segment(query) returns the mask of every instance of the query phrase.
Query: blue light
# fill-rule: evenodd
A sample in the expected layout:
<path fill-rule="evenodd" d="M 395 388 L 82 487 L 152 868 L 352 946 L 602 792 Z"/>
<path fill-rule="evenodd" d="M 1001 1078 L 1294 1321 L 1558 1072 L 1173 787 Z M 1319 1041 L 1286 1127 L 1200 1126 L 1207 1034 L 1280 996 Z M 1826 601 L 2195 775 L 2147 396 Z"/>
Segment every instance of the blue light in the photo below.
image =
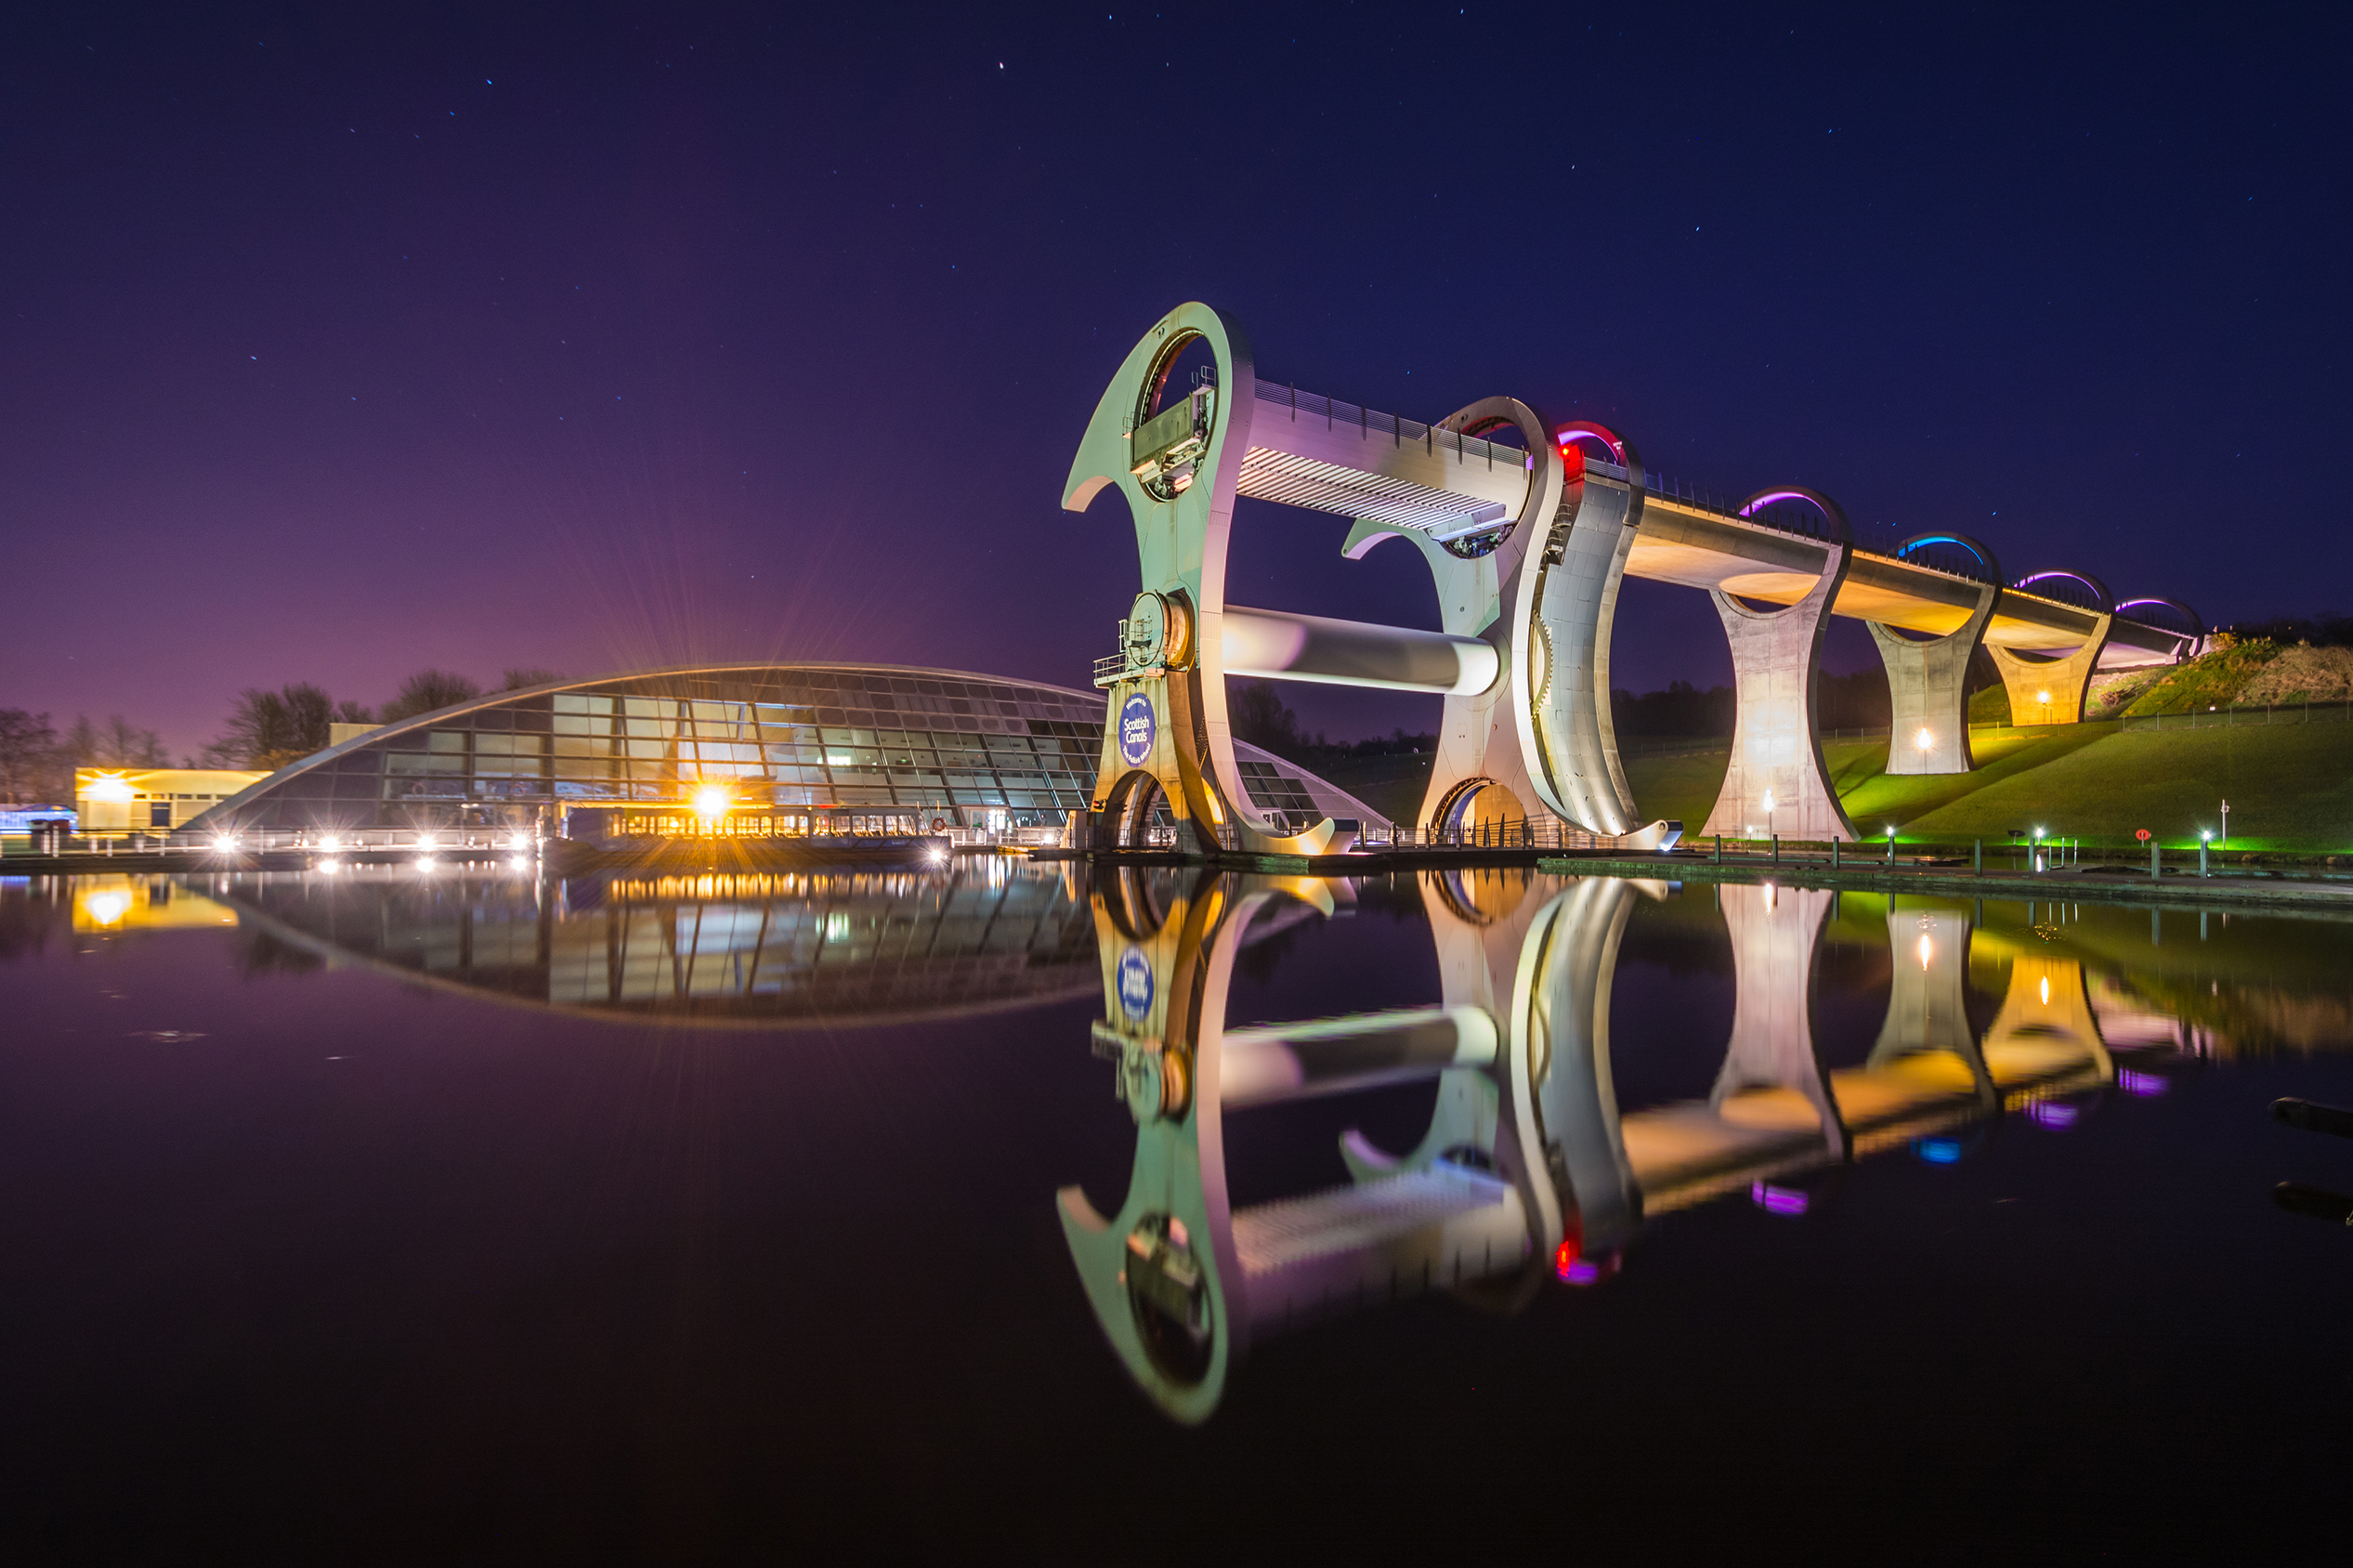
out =
<path fill-rule="evenodd" d="M 1959 1143 L 1951 1139 L 1935 1138 L 1919 1140 L 1914 1146 L 1918 1156 L 1926 1162 L 1941 1165 L 1956 1164 L 1962 1156 L 1962 1148 Z"/>

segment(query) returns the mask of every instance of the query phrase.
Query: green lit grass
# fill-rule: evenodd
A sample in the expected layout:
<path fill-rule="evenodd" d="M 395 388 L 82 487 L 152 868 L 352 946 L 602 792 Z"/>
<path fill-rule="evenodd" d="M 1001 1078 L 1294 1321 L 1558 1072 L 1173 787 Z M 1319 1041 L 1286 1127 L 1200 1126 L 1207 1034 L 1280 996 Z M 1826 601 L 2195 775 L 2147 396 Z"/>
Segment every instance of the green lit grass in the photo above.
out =
<path fill-rule="evenodd" d="M 2114 721 L 2044 729 L 1981 731 L 1974 738 L 1980 766 L 1969 775 L 1918 777 L 1885 775 L 1886 745 L 1849 743 L 1825 747 L 1825 763 L 1851 819 L 1865 838 L 1876 838 L 1891 823 L 1905 841 L 2007 843 L 2011 829 L 2035 829 L 2098 847 L 2130 847 L 2137 829 L 2147 828 L 2170 847 L 2195 847 L 2201 830 L 2218 830 L 2220 800 L 2232 803 L 2230 848 L 2331 853 L 2353 848 L 2353 724 L 2122 732 Z M 1718 752 L 1635 760 L 1627 768 L 1641 817 L 1680 818 L 1694 835 L 1713 804 L 1730 754 Z"/>

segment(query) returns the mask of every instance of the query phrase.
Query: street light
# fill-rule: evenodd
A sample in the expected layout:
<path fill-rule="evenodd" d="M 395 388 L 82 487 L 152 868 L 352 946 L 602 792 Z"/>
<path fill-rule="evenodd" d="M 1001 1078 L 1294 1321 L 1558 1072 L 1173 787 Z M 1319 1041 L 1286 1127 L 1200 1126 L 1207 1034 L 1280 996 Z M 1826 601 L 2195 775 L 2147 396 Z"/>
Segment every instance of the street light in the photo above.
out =
<path fill-rule="evenodd" d="M 1917 733 L 1915 739 L 1916 748 L 1924 753 L 1932 750 L 1934 745 L 1934 737 L 1930 728 L 1923 727 Z"/>
<path fill-rule="evenodd" d="M 2220 808 L 2222 823 L 2221 830 L 2218 836 L 2218 843 L 2227 843 L 2228 835 L 2228 819 L 2230 808 L 2226 799 L 2221 804 Z"/>
<path fill-rule="evenodd" d="M 1775 798 L 1769 789 L 1764 794 L 1762 800 L 1763 808 L 1768 818 L 1769 838 L 1772 831 L 1772 817 L 1775 807 Z"/>

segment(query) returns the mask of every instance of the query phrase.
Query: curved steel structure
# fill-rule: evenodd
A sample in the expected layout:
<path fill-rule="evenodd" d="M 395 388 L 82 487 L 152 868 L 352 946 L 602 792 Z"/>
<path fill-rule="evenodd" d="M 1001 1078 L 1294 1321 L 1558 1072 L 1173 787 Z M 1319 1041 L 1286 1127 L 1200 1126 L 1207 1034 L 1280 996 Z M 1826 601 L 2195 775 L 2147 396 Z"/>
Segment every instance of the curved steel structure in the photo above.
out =
<path fill-rule="evenodd" d="M 1304 829 L 1254 808 L 1236 774 L 1224 683 L 1233 674 L 1435 694 L 1445 700 L 1423 823 L 1439 829 L 1545 810 L 1599 836 L 1627 835 L 1641 822 L 1610 722 L 1609 647 L 1620 583 L 1629 574 L 1706 589 L 1714 596 L 1741 672 L 1734 761 L 1710 830 L 1852 837 L 1821 763 L 1812 695 L 1824 616 L 1843 613 L 1880 627 L 1889 667 L 1916 662 L 1921 694 L 1895 771 L 1964 771 L 1971 762 L 1954 692 L 1970 649 L 1986 645 L 2039 694 L 2040 723 L 2081 716 L 2081 685 L 2033 656 L 2072 648 L 2071 670 L 2174 660 L 2196 638 L 2119 616 L 2103 583 L 2079 573 L 2043 573 L 2005 587 L 1990 550 L 1957 534 L 1917 535 L 1893 554 L 1860 550 L 1837 503 L 1806 486 L 1772 486 L 1729 511 L 1659 484 L 1621 433 L 1590 420 L 1550 425 L 1524 401 L 1490 397 L 1430 425 L 1261 379 L 1239 324 L 1204 304 L 1174 309 L 1136 344 L 1097 404 L 1063 490 L 1065 509 L 1083 510 L 1107 488 L 1120 490 L 1136 535 L 1141 591 L 1120 629 L 1120 651 L 1096 667 L 1110 709 L 1092 804 L 1096 848 L 1130 845 L 1163 801 L 1188 850 L 1317 854 L 1333 841 L 1328 821 Z M 1340 554 L 1353 560 L 1392 535 L 1412 539 L 1431 568 L 1440 605 L 1440 632 L 1372 625 L 1228 603 L 1224 576 L 1235 501 L 1248 495 L 1351 519 Z M 1941 543 L 1967 551 L 1977 568 L 1951 571 L 1923 555 Z M 1769 513 L 1781 503 L 1802 503 L 1824 525 L 1797 527 Z M 1211 361 L 1172 392 L 1170 371 L 1194 349 Z M 2095 605 L 2046 589 L 2063 577 L 2088 589 Z"/>
<path fill-rule="evenodd" d="M 2202 642 L 2208 634 L 2209 629 L 2197 611 L 2182 601 L 2159 596 L 2144 596 L 2120 602 L 2115 608 L 2116 613 L 2121 616 L 2139 607 L 2153 606 L 2169 609 L 2183 618 L 2189 624 L 2192 637 Z"/>

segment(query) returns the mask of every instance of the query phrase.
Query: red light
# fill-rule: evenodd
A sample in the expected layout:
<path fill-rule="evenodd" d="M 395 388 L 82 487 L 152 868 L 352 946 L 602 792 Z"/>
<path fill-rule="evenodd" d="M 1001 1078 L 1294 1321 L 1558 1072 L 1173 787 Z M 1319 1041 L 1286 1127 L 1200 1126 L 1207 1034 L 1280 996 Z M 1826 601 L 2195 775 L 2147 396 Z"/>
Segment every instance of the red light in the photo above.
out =
<path fill-rule="evenodd" d="M 1562 1240 L 1556 1250 L 1554 1261 L 1556 1274 L 1563 1280 L 1569 1279 L 1581 1254 L 1581 1237 L 1572 1235 Z"/>

